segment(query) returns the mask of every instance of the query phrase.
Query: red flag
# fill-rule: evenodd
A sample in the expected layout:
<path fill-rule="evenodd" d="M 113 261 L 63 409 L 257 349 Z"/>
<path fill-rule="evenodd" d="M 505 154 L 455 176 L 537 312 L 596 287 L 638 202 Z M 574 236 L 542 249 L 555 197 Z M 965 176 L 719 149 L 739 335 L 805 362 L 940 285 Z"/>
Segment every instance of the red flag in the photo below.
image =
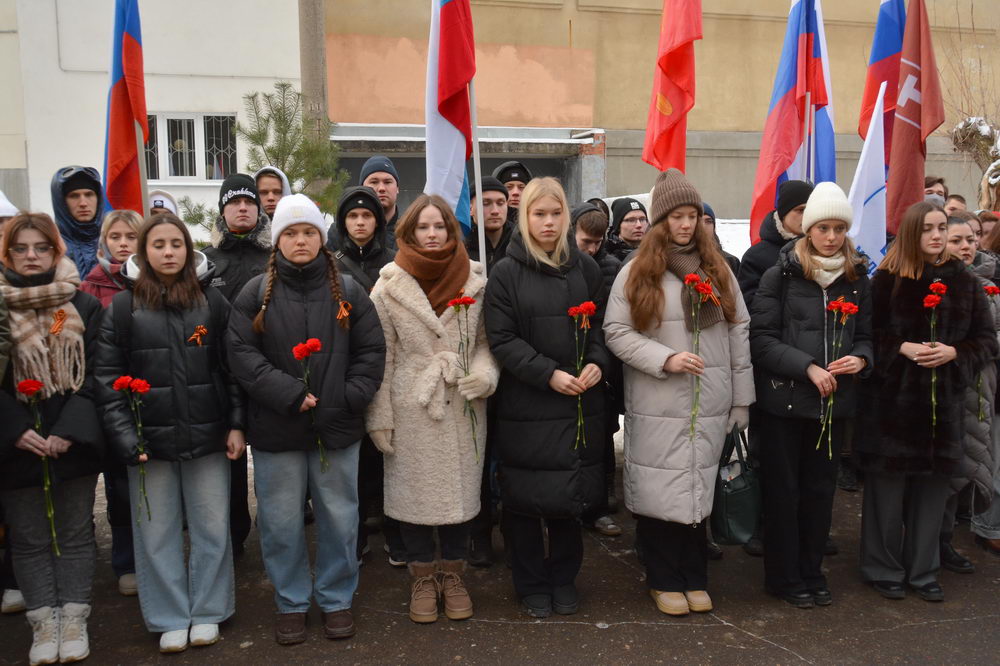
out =
<path fill-rule="evenodd" d="M 686 115 L 695 103 L 695 60 L 694 41 L 702 39 L 702 21 L 701 0 L 664 0 L 659 45 L 642 159 L 662 171 L 674 166 L 684 172 L 686 147 Z"/>
<path fill-rule="evenodd" d="M 929 23 L 924 0 L 911 0 L 908 9 L 900 67 L 898 92 L 892 138 L 891 156 L 887 185 L 887 232 L 895 234 L 906 209 L 923 199 L 926 151 L 926 138 L 942 124 L 945 118 L 938 71 L 934 54 Z"/>

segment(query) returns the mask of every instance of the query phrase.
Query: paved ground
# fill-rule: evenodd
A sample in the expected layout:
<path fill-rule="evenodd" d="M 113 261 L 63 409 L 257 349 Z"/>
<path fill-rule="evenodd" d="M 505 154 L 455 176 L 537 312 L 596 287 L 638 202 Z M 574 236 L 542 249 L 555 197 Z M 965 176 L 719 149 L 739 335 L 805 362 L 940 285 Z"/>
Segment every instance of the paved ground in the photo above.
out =
<path fill-rule="evenodd" d="M 374 555 L 364 565 L 355 605 L 358 633 L 353 640 L 333 642 L 323 639 L 318 612 L 311 613 L 308 642 L 288 648 L 275 645 L 272 632 L 272 593 L 263 570 L 255 531 L 237 568 L 237 614 L 223 628 L 220 644 L 170 656 L 158 655 L 157 636 L 145 632 L 136 598 L 119 597 L 109 563 L 110 535 L 98 506 L 99 559 L 91 630 L 92 664 L 167 663 L 259 664 L 332 662 L 345 664 L 538 663 L 568 664 L 703 663 L 776 664 L 928 663 L 995 664 L 1000 650 L 1000 561 L 975 547 L 966 527 L 960 528 L 955 544 L 977 564 L 975 575 L 941 574 L 947 601 L 932 605 L 912 596 L 903 601 L 885 601 L 858 580 L 857 557 L 861 496 L 838 491 L 834 532 L 842 554 L 826 560 L 835 604 L 825 609 L 797 610 L 762 593 L 762 561 L 748 556 L 738 547 L 727 547 L 723 561 L 710 563 L 710 589 L 717 611 L 675 619 L 658 613 L 645 591 L 643 571 L 632 550 L 634 523 L 621 511 L 627 534 L 617 539 L 585 535 L 585 561 L 578 580 L 582 608 L 577 616 L 532 620 L 519 613 L 505 566 L 472 571 L 467 580 L 477 608 L 474 619 L 417 626 L 407 618 L 408 584 L 406 572 L 387 566 L 380 536 L 372 540 Z M 22 615 L 0 617 L 0 664 L 25 664 L 31 635 Z"/>

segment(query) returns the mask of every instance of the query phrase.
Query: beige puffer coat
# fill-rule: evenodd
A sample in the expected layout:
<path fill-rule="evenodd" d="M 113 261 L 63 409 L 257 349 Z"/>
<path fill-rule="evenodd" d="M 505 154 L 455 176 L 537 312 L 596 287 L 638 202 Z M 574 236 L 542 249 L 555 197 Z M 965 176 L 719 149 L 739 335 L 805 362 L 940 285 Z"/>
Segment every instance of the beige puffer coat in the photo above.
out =
<path fill-rule="evenodd" d="M 700 332 L 700 354 L 707 364 L 702 378 L 699 415 L 693 447 L 689 435 L 695 378 L 688 374 L 673 374 L 663 371 L 664 362 L 674 353 L 692 350 L 692 336 L 685 326 L 681 303 L 683 283 L 668 270 L 660 283 L 665 295 L 665 305 L 661 323 L 655 330 L 639 331 L 634 328 L 624 287 L 633 264 L 629 262 L 619 273 L 611 292 L 603 326 L 609 350 L 624 362 L 625 416 L 625 459 L 624 482 L 626 507 L 636 514 L 681 524 L 695 524 L 707 519 L 712 510 L 716 477 L 731 406 L 749 406 L 755 399 L 748 335 L 750 316 L 732 275 L 736 302 L 736 323 L 722 321 Z"/>
<path fill-rule="evenodd" d="M 387 516 L 410 523 L 426 525 L 458 524 L 478 515 L 486 430 L 486 399 L 473 400 L 477 421 L 475 446 L 469 416 L 464 412 L 465 400 L 455 386 L 463 374 L 459 364 L 459 321 L 465 333 L 466 317 L 449 308 L 438 318 L 416 279 L 393 262 L 383 267 L 371 297 L 380 318 L 386 341 L 385 379 L 366 413 L 366 431 L 392 430 L 393 453 L 384 457 L 384 509 Z M 486 282 L 483 265 L 472 261 L 463 294 L 477 300 L 468 310 L 469 324 L 473 332 L 469 353 L 472 373 L 480 373 L 488 380 L 490 395 L 496 388 L 499 372 L 486 340 L 482 309 Z"/>

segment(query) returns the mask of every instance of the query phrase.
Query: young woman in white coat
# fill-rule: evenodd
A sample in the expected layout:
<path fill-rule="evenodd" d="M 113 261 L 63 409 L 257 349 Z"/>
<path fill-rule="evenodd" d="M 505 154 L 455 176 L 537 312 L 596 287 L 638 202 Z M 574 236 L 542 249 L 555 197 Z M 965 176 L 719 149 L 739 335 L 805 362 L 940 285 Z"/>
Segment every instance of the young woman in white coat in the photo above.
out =
<path fill-rule="evenodd" d="M 371 296 L 384 330 L 387 350 L 384 380 L 366 414 L 366 427 L 374 443 L 385 456 L 384 508 L 386 515 L 399 521 L 412 580 L 409 616 L 414 622 L 427 623 L 437 620 L 439 598 L 443 596 L 446 617 L 457 621 L 473 616 L 473 605 L 462 579 L 468 555 L 471 521 L 479 512 L 486 428 L 485 398 L 495 390 L 499 374 L 486 340 L 483 319 L 483 299 L 486 282 L 483 265 L 468 258 L 458 221 L 444 200 L 436 196 L 422 195 L 409 208 L 395 229 L 398 249 L 394 262 L 383 267 Z M 471 299 L 471 305 L 451 305 L 458 298 Z M 442 557 L 436 560 L 435 527 Z"/>
<path fill-rule="evenodd" d="M 624 266 L 611 291 L 604 327 L 608 349 L 624 362 L 625 414 L 625 461 L 624 482 L 626 506 L 637 516 L 637 542 L 644 555 L 650 593 L 660 611 L 672 616 L 712 610 L 712 602 L 707 592 L 707 548 L 705 524 L 711 513 L 719 461 L 727 432 L 747 425 L 749 405 L 755 401 L 748 338 L 749 316 L 734 277 L 711 234 L 702 223 L 702 198 L 680 171 L 672 169 L 659 175 L 651 194 L 650 228 L 634 259 Z M 693 353 L 692 295 L 683 280 L 692 272 L 711 284 L 718 300 L 702 302 L 698 314 L 700 353 Z M 697 379 L 701 378 L 695 434 L 690 435 Z"/>

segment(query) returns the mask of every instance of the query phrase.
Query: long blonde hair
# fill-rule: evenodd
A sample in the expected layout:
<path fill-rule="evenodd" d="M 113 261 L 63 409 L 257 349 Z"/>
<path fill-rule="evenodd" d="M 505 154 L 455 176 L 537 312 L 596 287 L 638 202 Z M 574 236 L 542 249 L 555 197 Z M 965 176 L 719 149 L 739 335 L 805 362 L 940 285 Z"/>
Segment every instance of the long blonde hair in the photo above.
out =
<path fill-rule="evenodd" d="M 557 179 L 550 177 L 532 178 L 522 193 L 519 206 L 518 227 L 528 254 L 539 263 L 558 268 L 568 259 L 570 252 L 568 237 L 570 222 L 570 212 L 565 192 Z M 528 222 L 530 210 L 540 199 L 547 196 L 554 198 L 562 207 L 561 224 L 557 234 L 556 246 L 550 257 L 531 236 Z"/>

